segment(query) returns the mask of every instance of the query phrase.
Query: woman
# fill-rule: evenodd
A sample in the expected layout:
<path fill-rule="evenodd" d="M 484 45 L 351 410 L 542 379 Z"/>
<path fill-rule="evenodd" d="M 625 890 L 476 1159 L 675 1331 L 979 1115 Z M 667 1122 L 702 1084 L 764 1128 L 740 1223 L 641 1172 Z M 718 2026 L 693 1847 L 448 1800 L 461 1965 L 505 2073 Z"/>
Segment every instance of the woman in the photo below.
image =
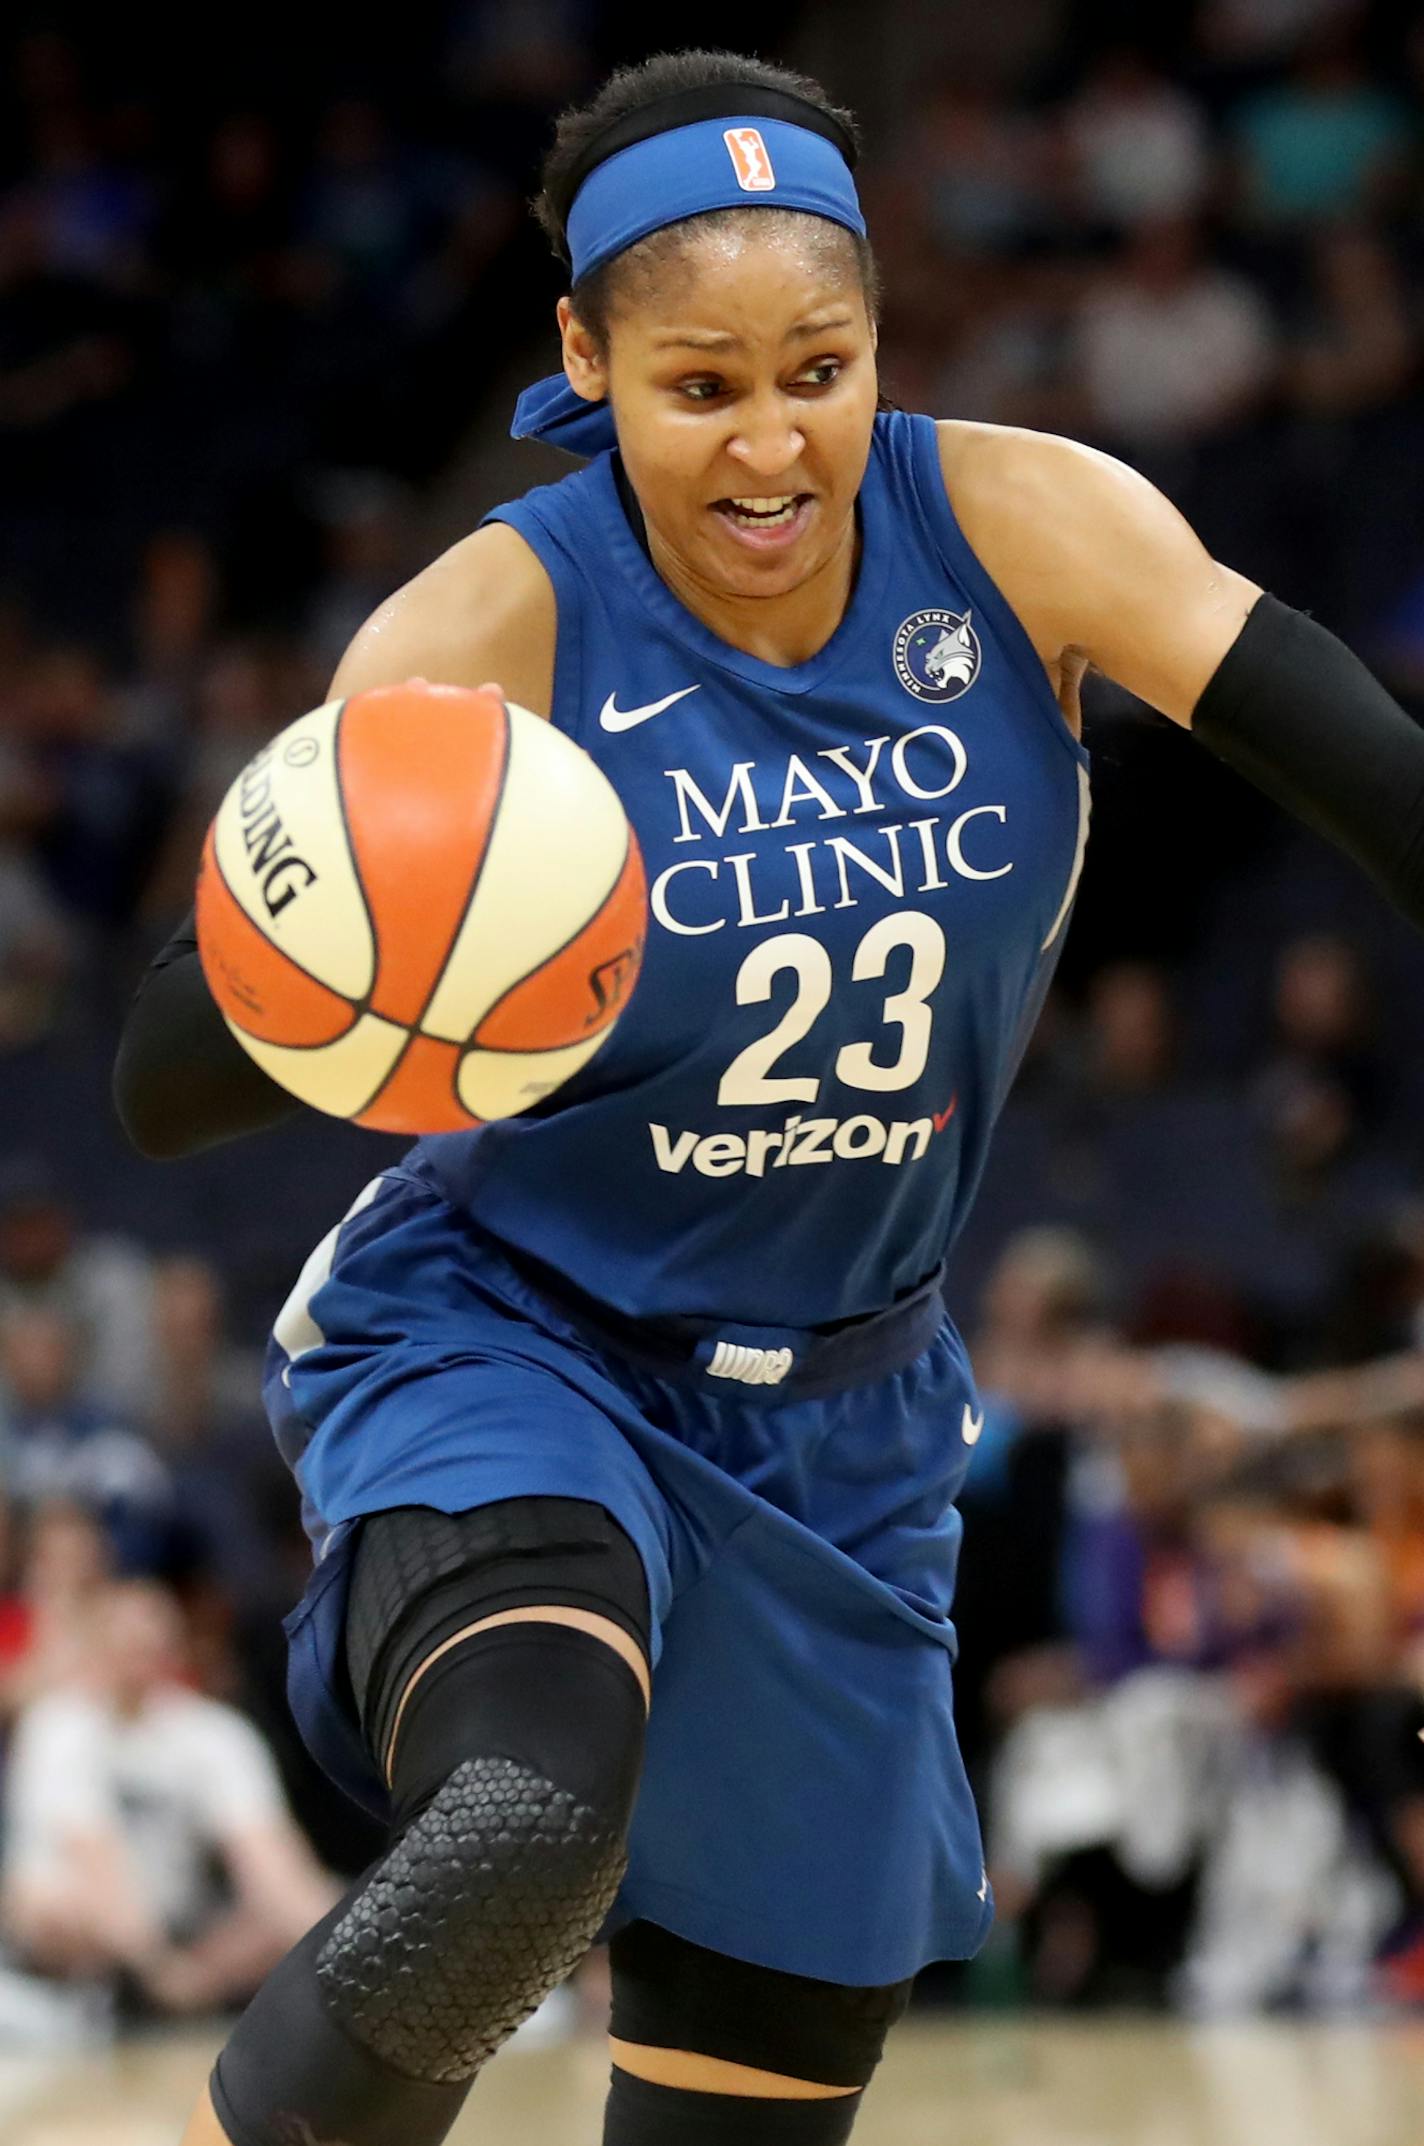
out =
<path fill-rule="evenodd" d="M 332 1776 L 392 1821 L 392 1847 L 269 1978 L 220 2057 L 187 2146 L 425 2146 L 444 2137 L 479 2066 L 602 1930 L 611 1940 L 614 2064 L 605 2142 L 823 2146 L 843 2140 L 918 1967 L 976 1950 L 993 1911 L 949 1710 L 957 1494 L 983 1414 L 936 1279 L 1063 938 L 1087 831 L 1077 685 L 1093 662 L 1326 827 L 1418 915 L 1413 816 L 1424 750 L 1405 718 L 1338 643 L 1208 557 L 1172 508 L 1131 472 L 1069 442 L 877 410 L 874 274 L 852 181 L 853 127 L 809 82 L 728 54 L 684 53 L 619 75 L 557 131 L 539 212 L 573 272 L 558 312 L 565 373 L 523 397 L 514 427 L 591 456 L 588 468 L 497 511 L 375 614 L 338 668 L 333 697 L 416 676 L 498 688 L 578 736 L 620 787 L 649 865 L 652 923 L 641 987 L 606 1051 L 546 1109 L 472 1135 L 428 1140 L 373 1185 L 310 1262 L 275 1328 L 269 1393 L 277 1436 L 297 1472 L 320 1563 L 289 1628 L 297 1718 Z M 181 1153 L 295 1109 L 236 1049 L 206 997 L 188 933 L 169 949 L 130 1016 L 116 1077 L 121 1112 L 146 1152 Z"/>

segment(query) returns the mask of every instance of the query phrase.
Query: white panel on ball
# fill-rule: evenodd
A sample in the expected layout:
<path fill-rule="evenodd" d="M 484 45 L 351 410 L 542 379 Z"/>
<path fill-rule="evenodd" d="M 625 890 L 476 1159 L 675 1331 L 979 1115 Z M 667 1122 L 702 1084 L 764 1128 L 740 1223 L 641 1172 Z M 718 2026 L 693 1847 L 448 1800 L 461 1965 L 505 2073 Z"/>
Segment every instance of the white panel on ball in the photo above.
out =
<path fill-rule="evenodd" d="M 607 1039 L 610 1031 L 606 1028 L 597 1035 L 566 1047 L 540 1052 L 499 1052 L 475 1048 L 466 1053 L 460 1063 L 455 1084 L 462 1105 L 478 1118 L 489 1120 L 516 1115 L 533 1105 L 573 1076 Z"/>
<path fill-rule="evenodd" d="M 368 1104 L 392 1070 L 410 1032 L 369 1012 L 360 1017 L 350 1032 L 332 1043 L 310 1049 L 273 1044 L 252 1037 L 230 1022 L 234 1034 L 265 1072 L 291 1094 L 321 1110 L 340 1117 L 352 1117 Z"/>
<path fill-rule="evenodd" d="M 374 982 L 375 951 L 363 895 L 345 836 L 336 757 L 337 722 L 343 702 L 333 702 L 300 718 L 264 747 L 232 785 L 217 815 L 214 833 L 218 861 L 229 889 L 265 937 L 329 988 L 355 1001 L 366 997 Z"/>
<path fill-rule="evenodd" d="M 511 704 L 509 761 L 498 814 L 473 899 L 422 1023 L 424 1031 L 449 1041 L 464 1042 L 507 991 L 569 942 L 596 913 L 616 883 L 627 852 L 627 817 L 612 785 L 582 749 L 547 722 Z"/>

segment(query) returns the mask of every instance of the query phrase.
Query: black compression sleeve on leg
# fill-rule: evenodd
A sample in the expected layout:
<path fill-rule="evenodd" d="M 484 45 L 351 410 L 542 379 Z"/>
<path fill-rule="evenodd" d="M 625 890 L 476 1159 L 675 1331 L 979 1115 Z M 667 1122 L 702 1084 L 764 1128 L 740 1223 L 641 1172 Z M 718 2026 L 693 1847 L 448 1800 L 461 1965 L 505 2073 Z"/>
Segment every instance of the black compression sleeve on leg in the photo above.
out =
<path fill-rule="evenodd" d="M 576 1629 L 539 1622 L 492 1628 L 454 1646 L 418 1680 L 397 1741 L 393 1797 L 399 1830 L 391 1848 L 267 1979 L 233 2032 L 213 2075 L 214 2107 L 237 2146 L 440 2146 L 460 2107 L 470 2078 L 587 1950 L 613 1900 L 623 1870 L 644 1734 L 643 1694 L 631 1667 L 604 1642 Z"/>
<path fill-rule="evenodd" d="M 471 2081 L 427 2082 L 400 2075 L 336 2023 L 324 1999 L 316 1965 L 326 1943 L 382 1866 L 375 1863 L 270 1974 L 230 2038 L 211 2075 L 210 2090 L 217 2117 L 235 2146 L 402 2146 L 441 2146 L 466 2098 Z"/>
<path fill-rule="evenodd" d="M 268 1077 L 230 1033 L 206 984 L 198 952 L 192 911 L 148 968 L 126 1016 L 111 1080 L 116 1111 L 131 1143 L 149 1159 L 172 1159 L 280 1123 L 306 1107 Z"/>
<path fill-rule="evenodd" d="M 414 1685 L 396 1734 L 391 1803 L 398 1826 L 417 1814 L 471 1750 L 498 1754 L 544 1774 L 583 1804 L 618 1811 L 624 1823 L 631 1817 L 642 1761 L 646 1712 L 640 1685 L 630 1665 L 601 1638 L 548 1620 L 488 1627 L 460 1641 L 426 1669 Z"/>
<path fill-rule="evenodd" d="M 615 2067 L 605 2113 L 603 2146 L 699 2146 L 846 2146 L 863 2097 L 863 2092 L 811 2100 L 756 2097 L 691 2091 L 652 2083 Z"/>
<path fill-rule="evenodd" d="M 1191 734 L 1270 797 L 1353 857 L 1408 920 L 1424 929 L 1424 733 L 1345 645 L 1318 623 L 1266 594 L 1261 597 L 1197 703 Z"/>

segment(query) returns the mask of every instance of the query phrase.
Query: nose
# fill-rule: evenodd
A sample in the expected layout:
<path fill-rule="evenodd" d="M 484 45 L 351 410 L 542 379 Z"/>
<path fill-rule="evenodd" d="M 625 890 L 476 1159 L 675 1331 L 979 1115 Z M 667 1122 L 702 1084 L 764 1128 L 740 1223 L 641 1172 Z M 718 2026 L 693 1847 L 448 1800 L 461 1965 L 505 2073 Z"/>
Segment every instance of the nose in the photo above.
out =
<path fill-rule="evenodd" d="M 728 442 L 728 454 L 754 475 L 767 481 L 783 474 L 795 464 L 805 447 L 805 437 L 780 397 L 769 397 L 743 409 L 737 431 Z"/>

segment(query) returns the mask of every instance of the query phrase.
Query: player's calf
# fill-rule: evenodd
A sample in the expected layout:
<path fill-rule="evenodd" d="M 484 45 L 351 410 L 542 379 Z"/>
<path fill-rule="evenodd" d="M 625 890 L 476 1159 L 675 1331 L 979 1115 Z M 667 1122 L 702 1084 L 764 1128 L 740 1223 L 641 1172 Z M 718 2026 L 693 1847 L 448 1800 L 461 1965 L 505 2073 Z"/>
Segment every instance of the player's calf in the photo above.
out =
<path fill-rule="evenodd" d="M 645 1713 L 641 1682 L 618 1652 L 591 1634 L 550 1622 L 488 1627 L 448 1650 L 417 1680 L 402 1718 L 392 1780 L 397 1825 L 394 1844 L 270 1976 L 221 2055 L 212 2080 L 213 2106 L 235 2146 L 434 2146 L 446 2136 L 477 2070 L 587 1950 L 618 1888 L 641 1760 Z"/>

